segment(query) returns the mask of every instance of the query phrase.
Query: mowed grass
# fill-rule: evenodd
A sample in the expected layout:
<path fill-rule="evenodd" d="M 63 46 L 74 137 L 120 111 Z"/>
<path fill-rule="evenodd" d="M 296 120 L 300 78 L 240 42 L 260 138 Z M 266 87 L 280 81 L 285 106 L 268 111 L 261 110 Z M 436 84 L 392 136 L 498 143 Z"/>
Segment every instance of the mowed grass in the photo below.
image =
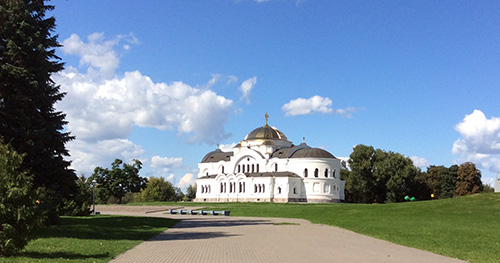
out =
<path fill-rule="evenodd" d="M 95 262 L 106 262 L 138 244 L 164 231 L 178 222 L 177 220 L 162 218 L 132 217 L 122 216 L 94 216 L 90 217 L 61 217 L 61 225 L 48 227 L 41 230 L 38 234 L 39 238 L 31 241 L 29 244 L 19 255 L 11 257 L 0 257 L 0 262 Z"/>
<path fill-rule="evenodd" d="M 500 193 L 484 193 L 455 198 L 440 200 L 386 204 L 292 204 L 258 203 L 170 203 L 167 205 L 192 206 L 203 206 L 207 209 L 231 210 L 231 216 L 251 216 L 297 218 L 307 219 L 312 222 L 345 228 L 356 232 L 403 245 L 473 262 L 500 262 Z M 163 203 L 154 203 L 158 205 Z"/>

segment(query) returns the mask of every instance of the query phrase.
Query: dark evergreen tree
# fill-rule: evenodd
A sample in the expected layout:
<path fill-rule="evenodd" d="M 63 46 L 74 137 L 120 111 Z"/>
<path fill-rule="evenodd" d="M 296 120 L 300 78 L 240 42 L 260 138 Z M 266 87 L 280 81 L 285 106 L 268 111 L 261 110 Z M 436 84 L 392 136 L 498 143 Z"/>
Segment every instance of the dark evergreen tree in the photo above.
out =
<path fill-rule="evenodd" d="M 63 69 L 63 65 L 55 53 L 55 48 L 59 46 L 56 35 L 52 34 L 55 27 L 55 18 L 46 16 L 46 12 L 52 10 L 53 6 L 48 5 L 42 0 L 0 0 L 0 136 L 18 152 L 24 155 L 23 168 L 28 169 L 34 176 L 34 188 L 45 188 L 46 198 L 51 202 L 47 209 L 55 219 L 59 209 L 64 199 L 72 199 L 76 190 L 76 175 L 69 167 L 70 163 L 63 158 L 69 154 L 64 145 L 73 138 L 68 132 L 64 132 L 65 114 L 55 110 L 54 105 L 65 96 L 51 79 L 51 75 Z"/>
<path fill-rule="evenodd" d="M 14 151 L 9 145 L 4 145 L 0 138 L 0 257 L 14 254 L 26 246 L 30 239 L 34 238 L 34 232 L 41 222 L 41 218 L 37 211 L 36 193 L 31 188 L 32 181 L 33 177 L 21 168 L 23 156 Z"/>
<path fill-rule="evenodd" d="M 442 174 L 441 181 L 441 187 L 442 191 L 440 197 L 441 198 L 449 198 L 453 197 L 455 193 L 456 181 L 457 179 L 458 165 L 453 165 L 448 168 L 448 173 Z"/>

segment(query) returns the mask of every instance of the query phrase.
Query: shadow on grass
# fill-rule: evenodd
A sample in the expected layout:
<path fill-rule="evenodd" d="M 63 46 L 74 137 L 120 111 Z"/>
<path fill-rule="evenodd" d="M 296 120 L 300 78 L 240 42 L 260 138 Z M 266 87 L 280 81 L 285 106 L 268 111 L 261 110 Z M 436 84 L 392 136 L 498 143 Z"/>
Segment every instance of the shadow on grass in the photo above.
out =
<path fill-rule="evenodd" d="M 67 260 L 74 259 L 87 259 L 94 258 L 98 259 L 107 258 L 109 257 L 109 253 L 95 254 L 80 254 L 76 253 L 58 252 L 47 253 L 35 252 L 22 252 L 16 256 L 20 257 L 24 257 L 36 259 L 69 259 Z"/>
<path fill-rule="evenodd" d="M 37 234 L 41 238 L 67 238 L 90 239 L 115 240 L 144 240 L 150 238 L 158 233 L 158 228 L 169 228 L 176 224 L 179 220 L 163 218 L 136 217 L 122 216 L 94 216 L 92 217 L 65 217 L 61 218 L 61 225 L 53 226 L 43 229 Z"/>

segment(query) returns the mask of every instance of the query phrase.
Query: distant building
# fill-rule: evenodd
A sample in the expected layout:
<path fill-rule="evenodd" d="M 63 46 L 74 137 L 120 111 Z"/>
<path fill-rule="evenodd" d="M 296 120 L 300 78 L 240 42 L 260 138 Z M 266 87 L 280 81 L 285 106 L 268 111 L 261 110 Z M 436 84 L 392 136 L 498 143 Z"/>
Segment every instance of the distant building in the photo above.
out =
<path fill-rule="evenodd" d="M 304 142 L 298 145 L 293 145 L 281 131 L 268 125 L 268 117 L 266 113 L 266 124 L 250 132 L 240 143 L 235 146 L 231 152 L 224 152 L 219 149 L 207 154 L 198 165 L 199 169 L 198 179 L 196 180 L 197 190 L 195 201 L 204 202 L 339 202 L 344 199 L 344 181 L 340 180 L 340 160 L 327 151 L 319 148 L 312 148 Z"/>
<path fill-rule="evenodd" d="M 497 179 L 496 179 L 495 183 L 494 187 L 495 185 L 495 192 L 500 192 L 500 171 L 497 175 Z"/>

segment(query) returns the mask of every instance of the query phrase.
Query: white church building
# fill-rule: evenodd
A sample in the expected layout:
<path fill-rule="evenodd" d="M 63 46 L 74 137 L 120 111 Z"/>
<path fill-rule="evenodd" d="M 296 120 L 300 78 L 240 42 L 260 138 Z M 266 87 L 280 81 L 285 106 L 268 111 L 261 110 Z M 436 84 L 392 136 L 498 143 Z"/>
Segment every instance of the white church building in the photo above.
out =
<path fill-rule="evenodd" d="M 195 201 L 200 202 L 339 202 L 344 199 L 344 181 L 340 180 L 340 160 L 327 151 L 319 148 L 312 148 L 304 142 L 298 145 L 293 145 L 281 131 L 268 125 L 268 116 L 266 113 L 266 124 L 253 130 L 238 144 L 233 147 L 233 151 L 225 152 L 218 149 L 205 155 L 198 165 L 199 173 L 196 180 L 197 190 Z"/>

